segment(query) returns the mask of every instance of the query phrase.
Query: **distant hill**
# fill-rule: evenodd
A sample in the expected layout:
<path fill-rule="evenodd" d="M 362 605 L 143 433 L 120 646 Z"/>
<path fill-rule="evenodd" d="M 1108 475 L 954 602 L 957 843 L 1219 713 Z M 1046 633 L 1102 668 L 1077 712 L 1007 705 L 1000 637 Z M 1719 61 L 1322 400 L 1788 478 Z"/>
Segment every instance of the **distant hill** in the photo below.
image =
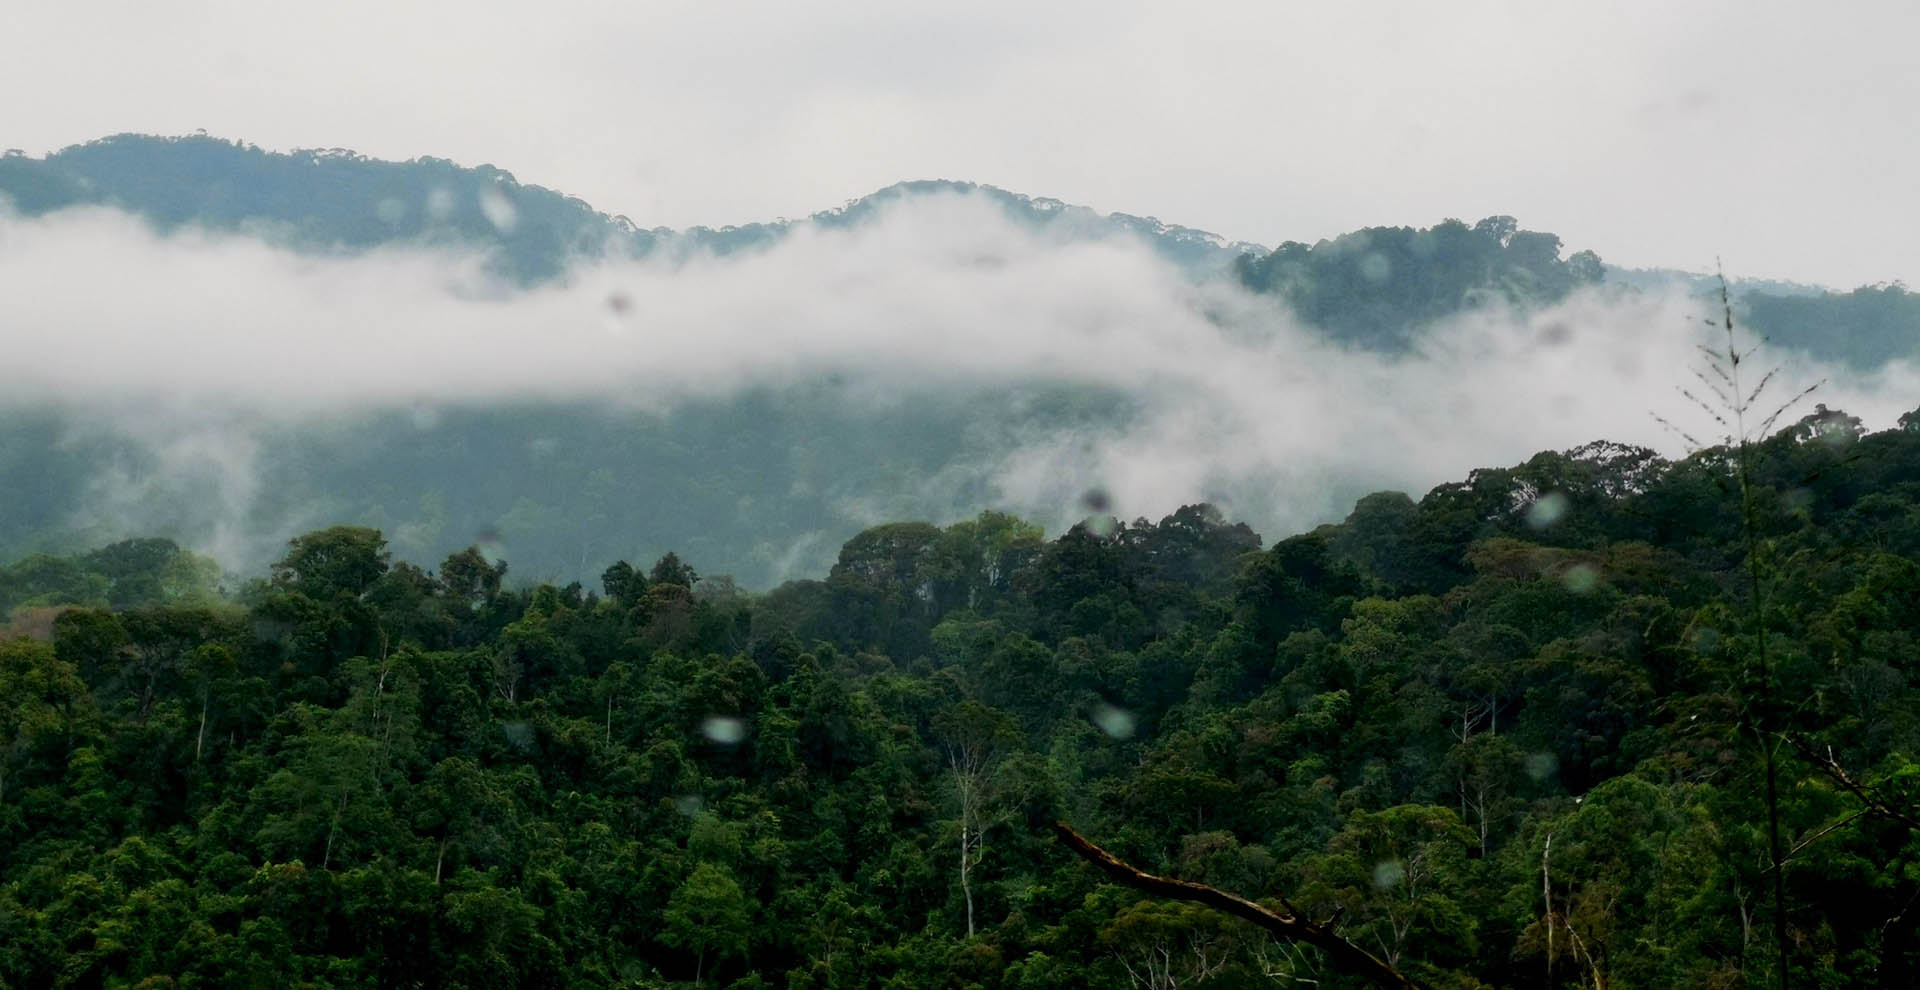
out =
<path fill-rule="evenodd" d="M 146 443 L 86 420 L 82 411 L 0 404 L 0 560 L 35 551 L 67 553 L 133 536 L 167 536 L 200 550 L 223 546 L 222 532 L 289 535 L 333 520 L 381 526 L 404 557 L 429 562 L 476 541 L 509 553 L 522 576 L 590 578 L 614 558 L 649 559 L 671 549 L 755 588 L 827 566 L 843 540 L 875 521 L 906 518 L 959 519 L 994 505 L 984 466 L 1029 435 L 1122 426 L 1137 407 L 1120 389 L 1022 382 L 929 394 L 881 409 L 828 381 L 761 388 L 647 412 L 560 401 L 417 411 L 378 409 L 336 422 L 274 425 L 262 436 L 256 495 L 234 519 L 219 477 L 171 476 Z M 644 225 L 487 165 L 467 167 L 439 158 L 387 163 L 337 149 L 279 153 L 212 137 L 114 136 L 40 157 L 0 156 L 0 195 L 27 217 L 90 204 L 124 209 L 165 231 L 191 225 L 318 253 L 353 253 L 396 244 L 448 246 L 485 252 L 495 273 L 525 287 L 559 279 L 581 258 L 722 256 L 768 248 L 802 228 L 856 228 L 890 205 L 936 193 L 983 197 L 1019 224 L 1067 242 L 1135 237 L 1196 281 L 1226 280 L 1279 299 L 1328 336 L 1357 349 L 1402 352 L 1432 322 L 1480 305 L 1539 306 L 1598 283 L 1630 291 L 1717 291 L 1692 273 L 1610 267 L 1589 250 L 1564 254 L 1558 235 L 1524 230 L 1510 217 L 1362 230 L 1313 244 L 1287 242 L 1272 250 L 1180 226 L 952 180 L 903 182 L 799 220 L 678 231 Z M 1917 353 L 1920 301 L 1898 284 L 1839 293 L 1787 283 L 1735 283 L 1742 318 L 1783 346 L 1864 370 Z M 77 507 L 101 504 L 138 509 L 137 519 Z"/>
<path fill-rule="evenodd" d="M 1777 345 L 1840 361 L 1858 371 L 1868 371 L 1894 360 L 1913 361 L 1920 357 L 1920 295 L 1897 283 L 1861 287 L 1847 293 L 1787 294 L 1760 292 L 1747 293 L 1740 299 L 1742 314 L 1753 329 Z"/>
<path fill-rule="evenodd" d="M 76 205 L 110 205 L 141 216 L 164 231 L 189 223 L 213 230 L 244 232 L 305 250 L 356 250 L 407 243 L 477 247 L 491 252 L 497 271 L 525 285 L 555 278 L 575 259 L 616 252 L 638 257 L 657 252 L 727 254 L 771 245 L 802 224 L 839 229 L 863 222 L 884 205 L 914 196 L 954 191 L 986 196 L 1017 221 L 1073 237 L 1138 236 L 1165 257 L 1200 275 L 1223 271 L 1240 253 L 1265 250 L 1257 245 L 1231 243 L 1214 234 L 1125 214 L 1103 215 L 1087 208 L 966 182 L 939 180 L 903 182 L 806 218 L 719 228 L 643 228 L 628 218 L 600 213 L 582 200 L 536 185 L 523 185 L 511 173 L 488 164 L 465 168 L 445 159 L 422 158 L 403 163 L 371 159 L 343 149 L 306 149 L 284 154 L 209 136 L 169 137 L 123 134 L 63 149 L 42 159 L 15 153 L 0 158 L 0 193 L 29 217 Z"/>
<path fill-rule="evenodd" d="M 1472 227 L 1453 219 L 1430 228 L 1388 227 L 1365 228 L 1312 246 L 1292 241 L 1265 255 L 1245 255 L 1236 262 L 1236 274 L 1247 288 L 1281 296 L 1308 322 L 1342 340 L 1365 347 L 1389 351 L 1404 348 L 1425 324 L 1493 300 L 1523 307 L 1556 302 L 1577 288 L 1601 284 L 1606 268 L 1595 253 L 1584 250 L 1562 260 L 1558 235 L 1522 230 L 1511 216 L 1484 218 Z"/>
<path fill-rule="evenodd" d="M 958 180 L 905 181 L 801 219 L 677 231 L 603 213 L 577 198 L 519 180 L 493 165 L 465 167 L 437 157 L 398 162 L 375 160 L 344 149 L 307 149 L 284 154 L 203 134 L 176 138 L 122 133 L 37 158 L 14 152 L 0 158 L 0 195 L 29 217 L 76 205 L 109 205 L 134 213 L 166 231 L 186 224 L 249 234 L 303 250 L 351 252 L 399 243 L 484 249 L 497 273 L 525 286 L 561 277 L 574 260 L 607 255 L 724 255 L 773 245 L 801 226 L 842 229 L 860 225 L 891 203 L 937 193 L 964 193 L 986 198 L 1016 222 L 1072 241 L 1133 236 L 1198 280 L 1229 275 L 1251 290 L 1284 298 L 1309 323 L 1353 346 L 1389 351 L 1403 350 L 1426 323 L 1492 300 L 1525 307 L 1556 301 L 1577 287 L 1604 282 L 1642 291 L 1717 292 L 1712 275 L 1604 264 L 1591 250 L 1561 256 L 1562 240 L 1552 233 L 1523 230 L 1512 217 L 1444 221 L 1427 228 L 1375 226 L 1311 244 L 1290 241 L 1272 249 L 1147 217 L 1112 213 Z M 1731 284 L 1744 316 L 1779 345 L 1861 369 L 1920 353 L 1920 307 L 1900 284 L 1866 287 L 1844 294 L 1796 282 L 1734 279 Z"/>

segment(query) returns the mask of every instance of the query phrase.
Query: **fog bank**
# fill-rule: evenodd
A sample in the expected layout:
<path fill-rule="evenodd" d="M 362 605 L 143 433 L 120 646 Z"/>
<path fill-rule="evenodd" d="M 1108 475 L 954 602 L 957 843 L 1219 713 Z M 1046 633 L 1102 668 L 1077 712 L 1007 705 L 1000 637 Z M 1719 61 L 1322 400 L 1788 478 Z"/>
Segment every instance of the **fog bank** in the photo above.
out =
<path fill-rule="evenodd" d="M 1099 488 L 1121 517 L 1158 516 L 1191 501 L 1214 500 L 1273 539 L 1341 516 L 1355 494 L 1388 487 L 1418 493 L 1472 470 L 1602 438 L 1681 452 L 1654 414 L 1712 433 L 1711 424 L 1676 394 L 1708 333 L 1693 300 L 1599 288 L 1529 315 L 1502 308 L 1474 310 L 1430 328 L 1413 353 L 1391 357 L 1345 349 L 1303 326 L 1274 301 L 1225 284 L 1198 285 L 1132 240 L 1064 241 L 1019 228 L 993 206 L 963 194 L 905 199 L 854 230 L 801 229 L 769 250 L 717 259 L 582 262 L 563 285 L 518 292 L 491 281 L 479 256 L 398 248 L 348 258 L 296 254 L 251 238 L 187 232 L 161 237 L 130 217 L 104 209 L 0 220 L 0 339 L 9 355 L 7 398 L 17 404 L 56 405 L 90 426 L 132 438 L 152 456 L 105 465 L 77 515 L 95 531 L 138 527 L 155 488 L 196 487 L 225 528 L 200 538 L 229 559 L 252 558 L 288 534 L 250 532 L 247 509 L 260 495 L 255 470 L 263 434 L 394 409 L 431 420 L 442 409 L 527 401 L 593 404 L 656 413 L 758 390 L 834 384 L 844 402 L 885 418 L 930 394 L 1054 384 L 1106 390 L 1126 398 L 1111 422 L 1022 422 L 911 487 L 843 507 L 848 524 L 909 510 L 943 520 L 982 509 L 943 496 L 963 489 L 1057 529 L 1082 513 L 1081 495 Z M 1817 398 L 1882 428 L 1915 403 L 1917 375 L 1900 365 L 1866 378 L 1762 355 L 1760 362 L 1785 365 L 1776 395 L 1828 377 Z M 832 548 L 844 534 L 791 533 L 791 539 Z M 818 564 L 818 547 L 790 565 Z"/>

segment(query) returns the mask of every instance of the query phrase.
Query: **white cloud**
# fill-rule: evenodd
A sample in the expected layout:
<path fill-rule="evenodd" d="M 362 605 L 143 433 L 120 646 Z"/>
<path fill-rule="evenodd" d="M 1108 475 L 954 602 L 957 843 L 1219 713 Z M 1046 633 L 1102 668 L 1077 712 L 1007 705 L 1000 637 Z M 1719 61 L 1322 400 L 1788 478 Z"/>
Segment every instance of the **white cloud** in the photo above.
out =
<path fill-rule="evenodd" d="M 1079 514 L 1079 495 L 1093 486 L 1110 492 L 1117 515 L 1156 517 L 1185 503 L 1210 498 L 1273 538 L 1342 515 L 1354 495 L 1385 487 L 1419 492 L 1471 470 L 1601 438 L 1674 449 L 1651 414 L 1697 420 L 1676 393 L 1702 334 L 1690 302 L 1592 291 L 1533 315 L 1481 311 L 1435 327 L 1415 353 L 1393 358 L 1342 349 L 1301 328 L 1272 302 L 1223 284 L 1195 286 L 1140 243 L 1063 241 L 1014 226 L 994 205 L 966 195 L 914 198 L 853 231 L 804 230 L 765 252 L 680 263 L 616 261 L 581 267 L 566 285 L 515 293 L 487 283 L 478 258 L 399 249 L 350 258 L 301 256 L 242 237 L 154 233 L 128 216 L 98 209 L 0 221 L 0 335 L 14 399 L 57 402 L 122 427 L 156 453 L 151 476 L 103 471 L 92 513 L 134 512 L 151 485 L 203 484 L 209 472 L 231 478 L 209 511 L 243 526 L 258 430 L 343 412 L 532 397 L 665 407 L 684 399 L 838 377 L 883 410 L 933 391 L 1055 381 L 1107 387 L 1129 395 L 1134 411 L 1122 421 L 1022 433 L 982 463 L 951 465 L 923 489 L 846 507 L 850 518 L 901 514 L 902 498 L 930 513 L 968 511 L 941 499 L 959 477 L 988 477 L 1004 503 L 1054 527 Z M 1834 377 L 1820 398 L 1884 428 L 1913 401 L 1917 376 L 1903 365 L 1859 381 L 1834 370 L 1793 366 L 1780 391 L 1822 374 Z"/>

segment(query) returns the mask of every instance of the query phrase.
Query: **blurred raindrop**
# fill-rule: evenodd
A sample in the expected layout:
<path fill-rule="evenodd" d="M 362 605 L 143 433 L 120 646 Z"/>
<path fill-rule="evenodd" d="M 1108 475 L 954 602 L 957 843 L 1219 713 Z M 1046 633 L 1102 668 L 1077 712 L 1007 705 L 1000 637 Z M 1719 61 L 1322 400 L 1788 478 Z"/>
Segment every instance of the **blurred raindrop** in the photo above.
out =
<path fill-rule="evenodd" d="M 604 302 L 606 308 L 605 327 L 610 334 L 624 336 L 630 329 L 630 321 L 633 314 L 633 299 L 623 291 L 616 290 L 609 293 Z"/>
<path fill-rule="evenodd" d="M 479 206 L 488 221 L 500 234 L 509 234 L 516 227 L 518 220 L 517 210 L 504 194 L 494 188 L 485 188 L 479 194 Z"/>
<path fill-rule="evenodd" d="M 1398 885 L 1404 877 L 1405 873 L 1403 864 L 1397 860 L 1389 860 L 1377 864 L 1373 871 L 1372 880 L 1376 888 L 1384 890 Z"/>
<path fill-rule="evenodd" d="M 1376 285 L 1386 282 L 1392 275 L 1392 263 L 1385 254 L 1375 251 L 1364 256 L 1359 263 L 1359 272 L 1364 279 Z"/>
<path fill-rule="evenodd" d="M 1114 517 L 1101 515 L 1089 517 L 1082 524 L 1087 532 L 1100 539 L 1107 539 L 1111 537 L 1118 531 L 1119 523 Z"/>
<path fill-rule="evenodd" d="M 1793 514 L 1803 515 L 1809 512 L 1814 501 L 1814 494 L 1809 489 L 1803 487 L 1787 490 L 1782 496 L 1782 500 L 1786 509 Z"/>
<path fill-rule="evenodd" d="M 1092 711 L 1092 719 L 1104 734 L 1115 740 L 1127 740 L 1133 736 L 1137 727 L 1137 721 L 1133 714 L 1116 706 L 1106 703 L 1101 703 Z"/>
<path fill-rule="evenodd" d="M 1693 648 L 1697 653 L 1708 654 L 1716 653 L 1720 647 L 1721 637 L 1717 630 L 1710 627 L 1703 627 L 1694 630 L 1693 637 Z"/>
<path fill-rule="evenodd" d="M 696 817 L 704 808 L 704 799 L 698 795 L 684 795 L 674 799 L 674 804 L 677 811 L 685 817 Z"/>
<path fill-rule="evenodd" d="M 1591 565 L 1582 563 L 1568 568 L 1561 576 L 1562 584 L 1570 591 L 1576 594 L 1585 594 L 1590 592 L 1596 587 L 1599 577 L 1598 570 Z"/>
<path fill-rule="evenodd" d="M 1104 514 L 1110 512 L 1112 505 L 1111 497 L 1103 488 L 1095 487 L 1087 490 L 1080 496 L 1080 506 L 1083 511 L 1094 514 Z"/>
<path fill-rule="evenodd" d="M 419 431 L 429 431 L 439 426 L 441 419 L 441 415 L 439 409 L 433 406 L 424 404 L 417 404 L 410 410 L 410 418 L 412 426 Z"/>
<path fill-rule="evenodd" d="M 1548 324 L 1542 328 L 1539 337 L 1540 343 L 1545 346 L 1554 347 L 1563 346 L 1571 342 L 1573 335 L 1573 331 L 1570 325 L 1557 321 Z"/>
<path fill-rule="evenodd" d="M 524 752 L 531 752 L 535 747 L 535 736 L 530 724 L 525 721 L 513 721 L 502 724 L 502 731 L 509 743 L 516 748 Z"/>
<path fill-rule="evenodd" d="M 398 226 L 405 218 L 407 214 L 407 205 L 398 198 L 388 197 L 380 200 L 375 207 L 376 217 L 389 226 Z"/>
<path fill-rule="evenodd" d="M 707 717 L 701 724 L 700 733 L 711 741 L 721 745 L 736 745 L 745 739 L 747 730 L 745 722 L 741 718 L 715 715 Z"/>
<path fill-rule="evenodd" d="M 1536 782 L 1543 782 L 1554 775 L 1557 771 L 1557 757 L 1550 753 L 1534 753 L 1527 756 L 1525 762 L 1525 770 L 1529 777 Z"/>
<path fill-rule="evenodd" d="M 496 526 L 485 526 L 475 535 L 473 543 L 484 559 L 496 561 L 505 559 L 507 555 L 502 533 Z"/>
<path fill-rule="evenodd" d="M 444 187 L 439 187 L 429 191 L 424 204 L 425 211 L 432 220 L 445 221 L 453 215 L 455 208 L 455 197 L 451 190 Z"/>
<path fill-rule="evenodd" d="M 1526 518 L 1527 523 L 1532 529 L 1541 530 L 1551 527 L 1565 515 L 1571 504 L 1566 495 L 1556 491 L 1547 493 L 1535 500 L 1528 510 Z"/>

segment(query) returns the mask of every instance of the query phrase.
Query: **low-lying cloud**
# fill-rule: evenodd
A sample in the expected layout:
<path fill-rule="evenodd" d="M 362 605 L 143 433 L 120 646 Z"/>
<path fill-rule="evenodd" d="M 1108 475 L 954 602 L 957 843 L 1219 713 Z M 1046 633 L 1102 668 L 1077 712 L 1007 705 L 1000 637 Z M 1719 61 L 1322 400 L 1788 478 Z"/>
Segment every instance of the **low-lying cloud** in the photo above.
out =
<path fill-rule="evenodd" d="M 161 236 L 126 214 L 96 209 L 0 220 L 0 335 L 8 353 L 7 396 L 19 403 L 49 403 L 138 439 L 156 454 L 145 473 L 103 469 L 89 517 L 126 516 L 137 527 L 142 488 L 217 474 L 220 512 L 241 518 L 256 493 L 248 471 L 258 430 L 381 409 L 420 410 L 514 400 L 588 401 L 657 411 L 754 388 L 836 381 L 881 415 L 929 392 L 1054 383 L 1094 386 L 1126 394 L 1132 413 L 1112 422 L 1016 431 L 1004 450 L 946 469 L 986 478 L 998 504 L 1057 527 L 1082 513 L 1081 494 L 1103 489 L 1119 516 L 1158 516 L 1190 501 L 1215 500 L 1272 538 L 1341 516 L 1355 494 L 1387 487 L 1419 492 L 1471 470 L 1603 438 L 1679 452 L 1653 415 L 1711 426 L 1676 393 L 1708 332 L 1693 300 L 1598 289 L 1541 311 L 1475 310 L 1430 328 L 1413 352 L 1395 357 L 1344 349 L 1299 323 L 1275 302 L 1221 282 L 1198 286 L 1143 245 L 1126 239 L 1066 241 L 1018 227 L 990 203 L 954 193 L 906 200 L 854 230 L 801 229 L 759 253 L 687 260 L 582 260 L 565 284 L 521 291 L 496 284 L 478 256 L 402 247 L 349 257 L 294 253 L 253 238 L 190 231 Z M 1864 379 L 1787 358 L 1779 395 L 1826 376 L 1820 399 L 1883 428 L 1914 401 L 1916 374 L 1901 364 Z M 979 509 L 912 492 L 873 504 L 947 516 Z M 244 557 L 241 521 L 216 549 Z"/>

